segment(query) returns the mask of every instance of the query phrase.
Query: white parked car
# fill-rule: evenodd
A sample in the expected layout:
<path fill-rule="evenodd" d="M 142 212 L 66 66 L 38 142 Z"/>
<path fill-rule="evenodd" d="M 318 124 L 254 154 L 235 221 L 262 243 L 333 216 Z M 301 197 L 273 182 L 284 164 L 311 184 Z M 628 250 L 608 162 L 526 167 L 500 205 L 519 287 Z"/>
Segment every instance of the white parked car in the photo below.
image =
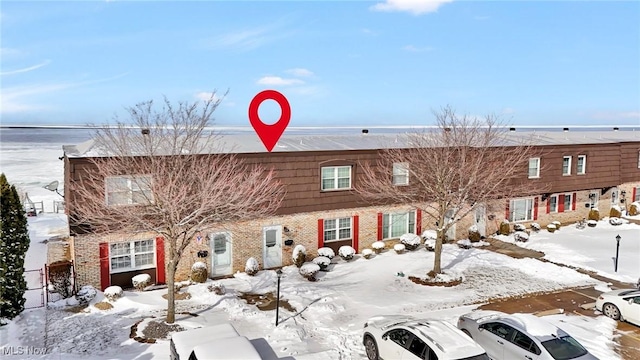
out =
<path fill-rule="evenodd" d="M 188 360 L 262 360 L 262 357 L 252 344 L 250 340 L 243 336 L 236 336 L 236 337 L 217 339 L 219 340 L 213 340 L 195 347 L 190 354 Z"/>
<path fill-rule="evenodd" d="M 612 319 L 619 320 L 623 320 L 636 325 L 640 327 L 640 290 L 634 289 L 622 289 L 604 293 L 600 295 L 596 301 L 596 309 Z"/>
<path fill-rule="evenodd" d="M 218 324 L 218 325 L 194 329 L 182 331 L 172 334 L 170 344 L 170 360 L 187 360 L 195 347 L 219 339 L 224 339 L 238 337 L 240 336 L 234 327 L 228 323 Z"/>
<path fill-rule="evenodd" d="M 364 325 L 363 343 L 367 357 L 371 360 L 384 359 L 389 360 L 393 359 L 452 360 L 489 360 L 485 350 L 454 326 L 444 321 L 438 320 L 424 320 L 406 316 L 389 315 L 391 316 L 378 316 L 370 318 Z"/>
<path fill-rule="evenodd" d="M 478 310 L 461 316 L 458 321 L 458 327 L 485 349 L 492 360 L 566 360 L 570 359 L 579 360 L 598 360 L 591 354 L 576 340 L 560 328 L 532 314 L 508 314 L 496 311 Z"/>

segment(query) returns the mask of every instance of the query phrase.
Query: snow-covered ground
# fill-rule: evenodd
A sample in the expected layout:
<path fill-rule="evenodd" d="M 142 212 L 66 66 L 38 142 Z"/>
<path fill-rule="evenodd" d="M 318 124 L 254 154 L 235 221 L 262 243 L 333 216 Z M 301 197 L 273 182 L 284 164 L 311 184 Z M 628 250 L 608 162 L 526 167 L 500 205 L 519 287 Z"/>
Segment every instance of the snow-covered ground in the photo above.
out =
<path fill-rule="evenodd" d="M 575 224 L 561 226 L 560 230 L 551 233 L 544 229 L 536 233 L 532 231 L 527 242 L 514 241 L 513 235 L 506 236 L 502 235 L 496 236 L 500 240 L 517 244 L 521 247 L 540 251 L 545 253 L 544 258 L 554 262 L 572 266 L 595 272 L 601 275 L 617 280 L 635 284 L 640 277 L 640 225 L 632 223 L 625 219 L 621 219 L 624 224 L 615 226 L 610 224 L 608 217 L 598 221 L 595 228 L 587 227 L 579 230 Z M 616 239 L 617 234 L 621 237 L 618 259 L 618 271 L 615 273 Z M 628 219 L 640 219 L 637 215 Z"/>

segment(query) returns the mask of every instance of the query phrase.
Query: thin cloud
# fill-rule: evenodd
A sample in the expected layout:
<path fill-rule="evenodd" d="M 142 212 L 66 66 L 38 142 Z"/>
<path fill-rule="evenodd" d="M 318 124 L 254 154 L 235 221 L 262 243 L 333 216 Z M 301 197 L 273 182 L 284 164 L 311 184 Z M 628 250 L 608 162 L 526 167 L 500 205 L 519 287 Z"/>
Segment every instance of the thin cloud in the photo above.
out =
<path fill-rule="evenodd" d="M 203 101 L 207 101 L 211 100 L 215 102 L 221 99 L 216 93 L 210 92 L 199 92 L 195 94 L 195 98 L 198 100 Z"/>
<path fill-rule="evenodd" d="M 590 118 L 597 120 L 612 120 L 633 119 L 640 120 L 640 112 L 634 111 L 628 112 L 597 112 L 592 114 Z"/>
<path fill-rule="evenodd" d="M 304 84 L 304 80 L 289 78 L 284 78 L 277 76 L 266 76 L 261 78 L 256 83 L 260 85 L 277 86 L 284 86 L 299 85 Z"/>
<path fill-rule="evenodd" d="M 32 71 L 47 65 L 52 61 L 48 60 L 47 60 L 39 64 L 29 67 L 10 71 L 4 72 L 0 72 L 1 76 L 18 74 L 27 72 Z"/>
<path fill-rule="evenodd" d="M 370 10 L 374 11 L 389 12 L 408 12 L 414 15 L 420 15 L 435 12 L 444 4 L 452 2 L 454 0 L 386 0 L 385 2 L 376 4 L 370 7 Z"/>
<path fill-rule="evenodd" d="M 417 47 L 413 45 L 407 45 L 402 48 L 402 49 L 406 51 L 413 52 L 422 52 L 431 51 L 434 49 L 431 47 Z"/>
<path fill-rule="evenodd" d="M 284 38 L 291 34 L 284 32 L 276 26 L 267 26 L 269 27 L 256 28 L 227 33 L 200 41 L 202 47 L 215 49 L 224 48 L 233 49 L 241 51 L 247 51 L 255 49 Z"/>
<path fill-rule="evenodd" d="M 293 76 L 300 77 L 310 77 L 314 75 L 314 73 L 307 69 L 301 68 L 295 68 L 291 69 L 285 70 L 285 73 L 287 73 Z"/>

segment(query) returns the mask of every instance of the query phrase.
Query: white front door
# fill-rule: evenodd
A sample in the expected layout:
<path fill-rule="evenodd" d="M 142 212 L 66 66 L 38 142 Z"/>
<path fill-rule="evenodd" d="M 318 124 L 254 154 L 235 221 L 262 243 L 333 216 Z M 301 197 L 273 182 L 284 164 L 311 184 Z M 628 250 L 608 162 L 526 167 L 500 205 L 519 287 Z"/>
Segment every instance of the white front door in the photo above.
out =
<path fill-rule="evenodd" d="M 278 225 L 274 226 L 268 226 L 263 228 L 263 254 L 264 268 L 267 269 L 282 266 L 282 226 Z"/>
<path fill-rule="evenodd" d="M 452 224 L 451 224 L 447 231 L 445 235 L 448 241 L 452 241 L 455 240 L 456 236 L 456 224 L 454 223 Z M 445 216 L 445 224 L 449 224 L 453 222 L 455 210 L 451 209 L 446 211 Z"/>
<path fill-rule="evenodd" d="M 228 275 L 232 274 L 232 242 L 231 233 L 227 232 L 216 232 L 211 235 L 212 271 L 211 277 Z"/>
<path fill-rule="evenodd" d="M 475 223 L 478 231 L 481 236 L 486 236 L 486 210 L 484 205 L 478 205 L 475 212 Z"/>

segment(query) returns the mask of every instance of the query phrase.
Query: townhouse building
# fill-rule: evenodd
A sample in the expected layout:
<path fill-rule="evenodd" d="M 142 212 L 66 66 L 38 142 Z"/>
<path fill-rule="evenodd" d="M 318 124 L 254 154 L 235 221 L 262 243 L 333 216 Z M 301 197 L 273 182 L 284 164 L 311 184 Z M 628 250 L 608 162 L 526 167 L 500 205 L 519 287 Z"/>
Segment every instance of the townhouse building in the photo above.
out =
<path fill-rule="evenodd" d="M 255 135 L 229 135 L 222 137 L 230 150 L 246 161 L 274 169 L 287 192 L 280 208 L 274 216 L 237 223 L 220 224 L 219 229 L 196 237 L 183 256 L 177 274 L 177 281 L 188 278 L 192 264 L 197 261 L 206 262 L 211 278 L 228 276 L 244 269 L 247 259 L 252 257 L 258 260 L 263 268 L 275 268 L 292 263 L 291 254 L 295 245 L 302 244 L 312 257 L 319 247 L 330 247 L 337 251 L 340 246 L 349 245 L 358 251 L 368 247 L 376 240 L 394 242 L 404 233 L 420 234 L 427 229 L 436 229 L 436 224 L 419 210 L 406 204 L 376 205 L 359 197 L 353 190 L 362 176 L 361 164 L 378 160 L 380 150 L 389 147 L 406 147 L 402 134 L 375 134 L 363 133 L 336 135 L 283 135 L 272 152 L 267 152 Z M 501 206 L 482 206 L 451 228 L 447 234 L 450 239 L 466 239 L 470 225 L 474 224 L 483 236 L 494 234 L 503 220 L 528 225 L 535 222 L 543 226 L 556 220 L 564 224 L 586 218 L 590 209 L 597 208 L 603 216 L 608 216 L 611 208 L 617 206 L 624 208 L 633 201 L 640 201 L 640 133 L 629 130 L 570 131 L 533 131 L 533 140 L 541 155 L 522 165 L 531 183 L 544 182 L 548 191 L 540 194 L 501 200 Z M 72 190 L 79 185 L 80 170 L 89 172 L 92 140 L 82 144 L 64 146 L 66 210 L 70 218 L 71 252 L 79 285 L 89 284 L 102 289 L 110 285 L 131 286 L 131 278 L 140 273 L 149 273 L 156 284 L 165 282 L 165 241 L 152 234 L 111 234 L 101 235 L 82 232 L 73 221 L 74 202 L 82 201 Z M 411 187 L 412 180 L 400 166 L 393 169 L 394 180 Z M 132 189 L 129 194 L 117 194 L 123 199 L 145 189 Z M 512 136 L 528 136 L 532 134 L 514 131 Z"/>

